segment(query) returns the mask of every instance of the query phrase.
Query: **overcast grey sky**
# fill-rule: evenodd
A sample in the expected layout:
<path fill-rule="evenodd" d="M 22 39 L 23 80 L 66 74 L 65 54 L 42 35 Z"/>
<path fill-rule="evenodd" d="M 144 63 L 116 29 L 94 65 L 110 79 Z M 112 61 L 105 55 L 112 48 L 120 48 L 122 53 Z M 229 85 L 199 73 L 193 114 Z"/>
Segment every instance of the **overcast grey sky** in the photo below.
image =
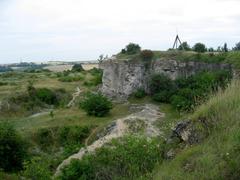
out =
<path fill-rule="evenodd" d="M 188 42 L 192 45 L 197 42 L 201 42 L 206 43 L 208 47 L 217 47 L 227 41 L 229 47 L 234 46 L 236 42 L 240 41 L 240 0 L 0 0 L 0 63 L 19 62 L 20 60 L 27 61 L 70 60 L 92 60 L 97 59 L 100 54 L 106 54 L 111 55 L 116 53 L 127 44 L 131 42 L 139 43 L 144 49 L 165 50 L 172 46 L 177 27 L 181 39 Z"/>

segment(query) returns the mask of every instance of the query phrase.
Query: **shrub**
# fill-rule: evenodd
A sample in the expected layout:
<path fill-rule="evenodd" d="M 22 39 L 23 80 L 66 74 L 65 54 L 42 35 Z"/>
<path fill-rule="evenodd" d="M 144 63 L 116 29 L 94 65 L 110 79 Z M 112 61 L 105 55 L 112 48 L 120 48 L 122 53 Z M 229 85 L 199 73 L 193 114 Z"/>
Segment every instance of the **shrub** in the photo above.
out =
<path fill-rule="evenodd" d="M 158 140 L 154 139 L 149 139 L 142 137 L 132 136 L 128 136 L 130 137 L 125 137 L 118 140 L 113 140 L 111 144 L 105 147 L 100 148 L 93 154 L 88 155 L 84 156 L 81 161 L 77 160 L 73 160 L 68 166 L 63 169 L 61 179 L 65 180 L 70 179 L 119 179 L 120 176 L 123 179 L 138 179 L 138 177 L 143 175 L 152 171 L 156 163 L 162 161 L 163 151 L 164 147 L 163 143 Z"/>
<path fill-rule="evenodd" d="M 0 80 L 0 86 L 4 86 L 9 84 L 6 82 L 1 82 Z"/>
<path fill-rule="evenodd" d="M 84 70 L 81 64 L 74 64 L 71 71 L 76 72 L 80 72 L 84 71 Z"/>
<path fill-rule="evenodd" d="M 172 92 L 171 92 L 167 90 L 162 90 L 164 91 L 161 91 L 157 93 L 156 92 L 153 96 L 153 100 L 159 102 L 165 103 L 169 103 L 170 101 L 170 97 L 172 96 Z"/>
<path fill-rule="evenodd" d="M 83 143 L 83 140 L 88 137 L 88 136 L 90 132 L 90 128 L 86 126 L 83 127 L 79 126 L 64 126 L 59 129 L 58 137 L 59 141 L 62 145 L 71 144 L 76 144 Z"/>
<path fill-rule="evenodd" d="M 59 78 L 59 81 L 64 82 L 73 82 L 80 81 L 84 79 L 84 77 L 79 75 L 80 76 L 64 76 Z"/>
<path fill-rule="evenodd" d="M 171 79 L 167 76 L 163 74 L 154 74 L 156 75 L 152 75 L 150 81 L 150 88 L 151 94 L 153 94 L 157 93 L 161 91 L 166 91 L 164 90 L 172 91 L 174 87 L 173 88 L 173 83 Z"/>
<path fill-rule="evenodd" d="M 39 88 L 41 89 L 37 89 L 36 92 L 36 97 L 43 102 L 50 105 L 56 105 L 58 104 L 56 95 L 52 90 L 45 88 Z"/>
<path fill-rule="evenodd" d="M 62 88 L 58 89 L 56 89 L 54 93 L 55 93 L 56 99 L 56 105 L 62 107 L 64 107 L 71 99 L 72 98 L 70 94 L 66 92 L 66 90 Z"/>
<path fill-rule="evenodd" d="M 175 81 L 176 85 L 178 88 L 177 92 L 174 94 L 176 95 L 171 98 L 171 104 L 176 108 L 179 110 L 184 111 L 188 111 L 193 110 L 193 108 L 206 100 L 211 92 L 215 92 L 220 88 L 225 88 L 231 78 L 231 73 L 227 71 L 221 70 L 223 71 L 207 72 L 201 72 L 186 78 L 180 78 Z"/>
<path fill-rule="evenodd" d="M 45 128 L 38 129 L 34 135 L 33 139 L 36 144 L 43 150 L 48 150 L 53 148 L 54 146 L 57 147 L 63 146 L 63 147 L 68 149 L 72 149 L 72 147 L 76 147 L 79 151 L 79 146 L 81 146 L 85 138 L 88 137 L 91 128 L 87 126 L 65 126 L 61 127 Z"/>
<path fill-rule="evenodd" d="M 89 87 L 94 86 L 94 83 L 91 81 L 84 81 L 83 84 L 84 86 Z"/>
<path fill-rule="evenodd" d="M 138 98 L 142 98 L 146 96 L 146 93 L 144 89 L 143 88 L 139 88 L 136 92 L 133 93 L 134 97 Z"/>
<path fill-rule="evenodd" d="M 20 170 L 22 167 L 24 159 L 26 156 L 26 144 L 20 136 L 12 126 L 7 123 L 0 123 L 0 169 L 2 169 L 7 172 Z"/>
<path fill-rule="evenodd" d="M 138 44 L 130 43 L 126 46 L 125 51 L 123 50 L 120 52 L 128 54 L 129 55 L 136 54 L 140 52 L 141 50 L 141 48 Z"/>
<path fill-rule="evenodd" d="M 207 50 L 206 46 L 202 43 L 197 43 L 193 46 L 193 50 L 199 53 L 202 53 L 207 51 Z"/>
<path fill-rule="evenodd" d="M 88 115 L 93 115 L 97 117 L 101 117 L 107 115 L 112 107 L 112 103 L 107 98 L 100 94 L 88 93 L 85 97 L 82 101 L 81 100 L 80 107 L 86 111 Z"/>
<path fill-rule="evenodd" d="M 235 47 L 232 49 L 235 51 L 240 51 L 240 42 L 239 42 L 237 43 L 236 43 Z"/>
<path fill-rule="evenodd" d="M 102 84 L 102 82 L 103 70 L 95 68 L 91 70 L 90 73 L 94 76 L 92 80 L 93 85 L 98 86 L 96 85 Z"/>
<path fill-rule="evenodd" d="M 34 140 L 41 148 L 45 150 L 46 149 L 54 145 L 55 143 L 56 145 L 55 141 L 54 130 L 50 128 L 41 128 L 43 129 L 38 129 L 35 135 L 34 136 Z"/>
<path fill-rule="evenodd" d="M 150 50 L 145 50 L 141 51 L 141 55 L 140 53 L 141 58 L 145 61 L 149 61 L 152 60 L 153 56 L 154 58 L 154 53 Z"/>
<path fill-rule="evenodd" d="M 187 42 L 183 42 L 178 48 L 178 50 L 181 50 L 190 51 L 191 49 Z"/>
<path fill-rule="evenodd" d="M 103 72 L 103 70 L 95 67 L 94 68 L 89 70 L 88 72 L 92 73 L 90 74 L 94 76 L 97 75 L 104 73 Z"/>
<path fill-rule="evenodd" d="M 225 88 L 230 81 L 232 77 L 231 73 L 229 71 L 221 70 L 222 71 L 206 72 L 201 72 L 186 78 L 182 77 L 177 79 L 174 81 L 162 74 L 156 74 L 151 77 L 150 83 L 150 87 L 151 93 L 153 100 L 158 101 L 156 102 L 170 103 L 177 109 L 180 111 L 190 111 L 194 109 L 194 107 L 205 101 L 208 97 L 211 92 L 216 92 L 220 88 Z"/>
<path fill-rule="evenodd" d="M 193 92 L 194 91 L 188 88 L 183 88 L 185 89 L 180 89 L 177 93 L 177 95 L 174 95 L 171 99 L 171 103 L 177 110 L 184 111 L 188 111 L 192 110 L 195 105 L 196 101 L 195 103 L 195 97 Z"/>
<path fill-rule="evenodd" d="M 122 49 L 121 52 L 123 54 L 127 53 L 126 52 L 126 49 Z"/>
<path fill-rule="evenodd" d="M 35 157 L 29 161 L 26 161 L 24 164 L 24 171 L 22 173 L 25 178 L 32 179 L 47 180 L 51 180 L 51 173 L 46 162 L 44 162 L 41 158 Z"/>

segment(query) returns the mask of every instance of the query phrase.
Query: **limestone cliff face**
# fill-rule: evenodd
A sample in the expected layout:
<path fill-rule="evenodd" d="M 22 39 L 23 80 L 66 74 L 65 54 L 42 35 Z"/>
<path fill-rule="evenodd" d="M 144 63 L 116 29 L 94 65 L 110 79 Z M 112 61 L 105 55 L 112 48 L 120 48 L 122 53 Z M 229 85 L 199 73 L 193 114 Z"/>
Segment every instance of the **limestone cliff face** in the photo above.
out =
<path fill-rule="evenodd" d="M 101 89 L 102 93 L 110 97 L 119 99 L 123 99 L 130 95 L 132 92 L 140 87 L 146 87 L 146 79 L 147 79 L 145 67 L 143 64 L 139 63 L 130 63 L 127 61 L 115 61 L 109 60 L 100 64 L 100 68 L 103 69 L 102 87 Z"/>
<path fill-rule="evenodd" d="M 105 61 L 100 64 L 100 68 L 103 69 L 103 74 L 101 92 L 109 97 L 117 99 L 124 99 L 134 92 L 139 88 L 144 88 L 148 92 L 148 81 L 151 74 L 162 73 L 168 76 L 173 80 L 179 77 L 186 77 L 205 70 L 209 71 L 218 70 L 222 69 L 231 70 L 231 66 L 227 64 L 219 64 L 215 63 L 213 64 L 201 62 L 194 61 L 190 62 L 182 62 L 174 60 L 166 60 L 160 59 L 153 61 L 151 65 L 148 67 L 141 62 L 122 61 L 113 60 L 109 60 Z"/>

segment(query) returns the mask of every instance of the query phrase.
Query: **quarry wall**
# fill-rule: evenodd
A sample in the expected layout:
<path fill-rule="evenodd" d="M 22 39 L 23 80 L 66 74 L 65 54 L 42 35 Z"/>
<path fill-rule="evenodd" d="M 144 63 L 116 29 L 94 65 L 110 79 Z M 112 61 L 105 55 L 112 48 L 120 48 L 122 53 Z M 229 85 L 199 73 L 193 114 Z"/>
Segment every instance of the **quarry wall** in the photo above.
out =
<path fill-rule="evenodd" d="M 150 63 L 152 64 L 147 65 L 140 61 L 116 60 L 109 59 L 109 60 L 104 61 L 100 64 L 100 68 L 103 69 L 103 74 L 101 92 L 105 95 L 111 98 L 118 99 L 125 99 L 139 88 L 143 88 L 147 92 L 149 91 L 148 86 L 149 88 L 149 79 L 151 75 L 156 73 L 160 73 L 164 74 L 168 76 L 173 80 L 179 77 L 187 77 L 191 75 L 195 74 L 204 70 L 206 71 L 223 70 L 223 69 L 232 71 L 232 67 L 228 64 L 218 63 L 210 63 L 194 61 L 186 62 L 171 60 L 158 59 Z"/>

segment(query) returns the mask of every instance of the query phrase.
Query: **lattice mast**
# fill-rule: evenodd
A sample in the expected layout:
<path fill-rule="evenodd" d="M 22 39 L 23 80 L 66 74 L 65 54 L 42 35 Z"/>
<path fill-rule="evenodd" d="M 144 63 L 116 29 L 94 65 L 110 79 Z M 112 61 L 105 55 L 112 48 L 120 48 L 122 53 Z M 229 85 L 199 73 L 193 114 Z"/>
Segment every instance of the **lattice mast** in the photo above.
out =
<path fill-rule="evenodd" d="M 183 48 L 182 43 L 177 33 L 173 46 L 173 49 L 178 49 L 181 45 L 182 47 L 183 51 L 184 50 L 184 46 Z"/>

